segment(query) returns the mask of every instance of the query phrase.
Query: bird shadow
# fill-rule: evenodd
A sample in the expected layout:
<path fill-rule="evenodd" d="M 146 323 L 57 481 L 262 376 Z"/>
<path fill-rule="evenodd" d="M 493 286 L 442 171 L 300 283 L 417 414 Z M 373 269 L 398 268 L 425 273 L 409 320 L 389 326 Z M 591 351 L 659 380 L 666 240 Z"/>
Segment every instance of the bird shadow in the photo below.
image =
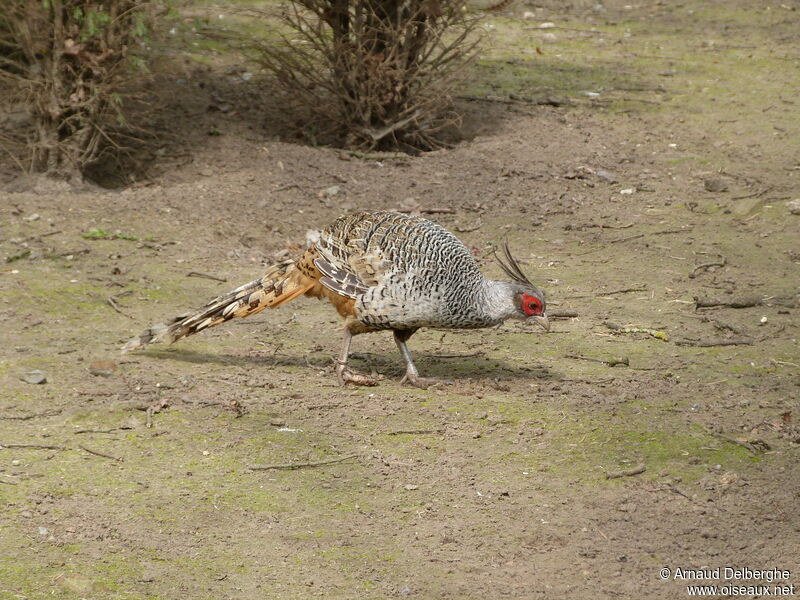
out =
<path fill-rule="evenodd" d="M 445 357 L 417 352 L 413 358 L 422 375 L 451 380 L 512 379 L 562 380 L 561 374 L 542 365 L 537 365 L 518 367 L 501 360 L 479 355 L 449 355 Z M 222 354 L 175 348 L 142 352 L 140 356 L 164 360 L 172 360 L 197 364 L 213 364 L 246 368 L 259 366 L 272 368 L 279 367 L 298 367 L 318 370 L 328 368 L 332 370 L 335 363 L 334 357 L 324 353 L 315 353 L 299 355 L 281 354 L 271 351 L 254 351 L 246 355 Z M 355 352 L 350 355 L 350 364 L 354 369 L 368 371 L 372 368 L 389 377 L 401 377 L 405 370 L 401 359 L 387 353 Z"/>

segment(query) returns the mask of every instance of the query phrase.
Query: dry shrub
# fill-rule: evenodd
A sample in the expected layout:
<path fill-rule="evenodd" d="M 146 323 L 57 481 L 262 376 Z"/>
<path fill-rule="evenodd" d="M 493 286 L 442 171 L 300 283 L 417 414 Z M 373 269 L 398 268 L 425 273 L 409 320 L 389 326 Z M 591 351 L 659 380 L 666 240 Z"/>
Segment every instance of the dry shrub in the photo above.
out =
<path fill-rule="evenodd" d="M 452 108 L 451 91 L 460 71 L 467 63 L 477 43 L 476 20 L 467 15 L 460 0 L 292 0 L 283 18 L 291 30 L 292 38 L 284 36 L 282 45 L 258 43 L 257 60 L 277 77 L 293 98 L 308 109 L 315 122 L 308 125 L 323 134 L 334 132 L 347 146 L 365 149 L 428 149 L 437 147 L 437 132 L 458 119 Z"/>
<path fill-rule="evenodd" d="M 106 152 L 120 148 L 121 132 L 128 130 L 122 111 L 126 86 L 146 71 L 143 59 L 135 51 L 141 50 L 148 33 L 152 4 L 137 0 L 0 0 L 0 114 L 4 108 L 12 118 L 0 122 L 0 143 L 23 170 L 77 179 Z"/>

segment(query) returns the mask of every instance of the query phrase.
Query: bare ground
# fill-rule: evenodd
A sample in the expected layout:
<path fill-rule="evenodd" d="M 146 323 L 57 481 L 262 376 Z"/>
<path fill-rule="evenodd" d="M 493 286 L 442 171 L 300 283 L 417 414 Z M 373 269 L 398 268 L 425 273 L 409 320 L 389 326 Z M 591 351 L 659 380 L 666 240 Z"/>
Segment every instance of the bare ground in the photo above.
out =
<path fill-rule="evenodd" d="M 797 3 L 687 2 L 549 8 L 518 6 L 492 21 L 496 33 L 463 99 L 468 138 L 452 148 L 415 158 L 375 160 L 296 143 L 272 106 L 257 119 L 256 91 L 227 74 L 223 55 L 210 68 L 187 67 L 160 119 L 170 138 L 135 184 L 113 191 L 63 189 L 43 181 L 32 191 L 2 193 L 0 303 L 3 331 L 0 353 L 0 598 L 674 598 L 686 597 L 685 582 L 660 580 L 660 568 L 773 567 L 800 573 L 798 282 L 800 216 L 790 214 L 786 201 L 799 197 L 798 101 L 785 84 L 798 80 Z M 552 309 L 577 311 L 544 335 L 515 324 L 479 332 L 420 332 L 410 342 L 423 375 L 451 378 L 454 385 L 423 391 L 399 386 L 402 364 L 387 334 L 357 337 L 355 367 L 385 376 L 379 388 L 338 388 L 331 367 L 342 334 L 331 307 L 307 299 L 169 346 L 120 358 L 120 343 L 151 323 L 183 311 L 258 275 L 264 265 L 304 244 L 305 234 L 351 209 L 427 209 L 485 259 L 487 273 L 501 275 L 491 260 L 492 243 L 507 237 L 533 278 L 547 290 Z M 696 309 L 694 298 L 756 298 L 757 306 Z M 19 376 L 36 368 L 47 374 L 47 384 L 25 384 Z M 641 466 L 643 473 L 608 479 L 607 474 Z M 628 361 L 617 367 L 576 357 Z M 193 271 L 227 279 L 225 283 L 189 275 Z M 250 470 L 301 463 L 297 469 Z M 612 331 L 605 322 L 639 329 Z M 739 345 L 682 345 L 738 341 Z"/>

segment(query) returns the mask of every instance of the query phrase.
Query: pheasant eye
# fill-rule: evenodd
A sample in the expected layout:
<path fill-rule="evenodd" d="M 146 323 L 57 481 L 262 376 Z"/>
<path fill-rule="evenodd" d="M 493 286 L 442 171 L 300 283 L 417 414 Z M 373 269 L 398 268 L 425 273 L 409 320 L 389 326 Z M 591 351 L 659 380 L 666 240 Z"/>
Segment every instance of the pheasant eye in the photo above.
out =
<path fill-rule="evenodd" d="M 542 312 L 542 306 L 541 301 L 537 298 L 523 293 L 522 298 L 522 304 L 523 312 L 528 316 L 540 315 Z"/>

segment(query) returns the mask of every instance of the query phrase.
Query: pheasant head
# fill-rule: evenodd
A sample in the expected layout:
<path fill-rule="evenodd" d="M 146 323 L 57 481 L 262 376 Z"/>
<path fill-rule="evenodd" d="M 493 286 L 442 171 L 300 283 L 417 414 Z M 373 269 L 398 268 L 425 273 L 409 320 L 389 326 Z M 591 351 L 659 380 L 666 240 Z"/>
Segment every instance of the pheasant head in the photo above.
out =
<path fill-rule="evenodd" d="M 543 291 L 531 282 L 521 269 L 518 262 L 511 253 L 507 243 L 502 244 L 503 259 L 495 253 L 496 259 L 503 270 L 512 280 L 510 290 L 513 295 L 513 301 L 515 308 L 515 312 L 512 317 L 534 323 L 548 331 L 550 326 L 546 311 L 546 301 Z"/>

